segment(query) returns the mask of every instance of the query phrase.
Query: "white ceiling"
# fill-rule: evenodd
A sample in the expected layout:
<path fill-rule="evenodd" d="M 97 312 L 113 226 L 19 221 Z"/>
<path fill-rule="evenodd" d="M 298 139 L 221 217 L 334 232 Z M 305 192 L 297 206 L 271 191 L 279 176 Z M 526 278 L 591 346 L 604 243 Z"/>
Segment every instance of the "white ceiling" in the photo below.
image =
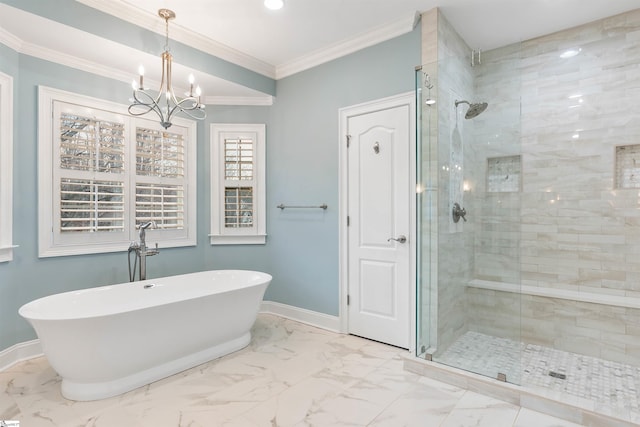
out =
<path fill-rule="evenodd" d="M 178 17 L 170 23 L 170 37 L 267 76 L 278 79 L 326 61 L 410 31 L 414 26 L 417 14 L 438 7 L 471 48 L 486 50 L 555 32 L 640 7 L 640 0 L 285 0 L 285 7 L 278 11 L 266 10 L 262 0 L 76 0 L 79 2 L 164 35 L 164 21 L 156 15 L 159 8 L 173 9 Z M 40 57 L 53 56 L 58 60 L 66 55 L 77 66 L 78 59 L 85 62 L 82 68 L 130 82 L 140 62 L 150 71 L 149 80 L 153 81 L 158 58 L 100 38 L 22 11 L 0 3 L 0 41 L 11 40 L 16 49 Z M 254 90 L 196 71 L 196 75 L 205 93 L 215 93 L 221 98 L 219 103 L 228 103 L 229 98 L 254 99 L 254 103 L 268 103 L 270 98 Z M 185 80 L 190 70 L 179 65 L 180 58 L 176 58 L 175 80 Z M 112 52 L 106 65 L 102 53 L 106 51 Z"/>
<path fill-rule="evenodd" d="M 375 34 L 412 21 L 416 12 L 423 12 L 438 7 L 471 47 L 487 50 L 561 30 L 640 7 L 640 0 L 285 0 L 285 7 L 278 11 L 266 10 L 262 0 L 80 0 L 81 2 L 127 19 L 139 14 L 155 19 L 163 29 L 163 20 L 156 15 L 159 8 L 168 8 L 176 12 L 177 16 L 173 23 L 257 59 L 278 69 L 313 54 L 348 43 L 356 38 L 365 36 L 376 38 Z"/>

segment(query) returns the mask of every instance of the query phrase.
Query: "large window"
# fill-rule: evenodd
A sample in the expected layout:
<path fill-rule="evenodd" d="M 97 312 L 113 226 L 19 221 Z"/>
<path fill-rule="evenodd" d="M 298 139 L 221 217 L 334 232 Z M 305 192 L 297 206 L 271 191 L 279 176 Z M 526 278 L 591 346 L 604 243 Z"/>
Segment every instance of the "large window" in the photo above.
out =
<path fill-rule="evenodd" d="M 13 78 L 0 72 L 0 262 L 10 261 L 13 257 L 12 234 L 12 190 L 13 158 L 12 154 L 13 140 Z"/>
<path fill-rule="evenodd" d="M 196 128 L 193 121 L 176 119 L 171 127 L 165 131 L 155 120 L 129 116 L 125 106 L 48 88 L 41 87 L 39 91 L 39 253 L 40 257 L 119 251 L 128 249 L 128 243 L 137 239 L 136 225 L 153 220 L 158 228 L 148 231 L 147 240 L 162 247 L 190 246 L 196 244 L 196 162 Z"/>
<path fill-rule="evenodd" d="M 211 124 L 211 179 L 212 183 L 211 198 L 211 244 L 264 244 L 266 236 L 265 191 L 265 124 Z"/>

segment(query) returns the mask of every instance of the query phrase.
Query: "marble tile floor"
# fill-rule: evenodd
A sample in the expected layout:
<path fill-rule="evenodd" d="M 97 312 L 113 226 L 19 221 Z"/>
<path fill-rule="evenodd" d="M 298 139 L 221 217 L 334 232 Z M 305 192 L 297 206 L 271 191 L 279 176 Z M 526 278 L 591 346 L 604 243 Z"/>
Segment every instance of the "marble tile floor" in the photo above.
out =
<path fill-rule="evenodd" d="M 119 396 L 92 402 L 75 402 L 64 399 L 60 393 L 60 379 L 43 357 L 19 363 L 0 373 L 0 419 L 19 421 L 21 427 L 169 427 L 335 426 L 508 427 L 574 427 L 578 425 L 453 386 L 403 370 L 404 350 L 353 336 L 334 333 L 271 315 L 260 315 L 253 329 L 252 342 L 245 349 Z"/>
<path fill-rule="evenodd" d="M 439 356 L 434 356 L 435 361 L 448 365 L 458 367 L 495 378 L 498 372 L 506 374 L 508 381 L 536 390 L 542 394 L 553 398 L 571 400 L 570 403 L 585 402 L 597 412 L 640 424 L 640 367 L 604 360 L 594 357 L 572 353 L 538 345 L 521 343 L 510 339 L 496 337 L 470 331 L 459 338 Z M 565 375 L 565 379 L 549 376 L 550 371 Z M 566 399 L 568 395 L 576 398 Z"/>

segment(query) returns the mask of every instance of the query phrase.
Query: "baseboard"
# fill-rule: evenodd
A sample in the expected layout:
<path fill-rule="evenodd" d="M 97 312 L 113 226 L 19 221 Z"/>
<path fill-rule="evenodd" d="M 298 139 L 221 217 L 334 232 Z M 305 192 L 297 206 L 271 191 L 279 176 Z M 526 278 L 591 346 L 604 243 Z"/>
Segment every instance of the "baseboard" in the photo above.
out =
<path fill-rule="evenodd" d="M 262 301 L 260 313 L 272 314 L 299 322 L 334 332 L 340 332 L 340 321 L 339 317 L 313 311 L 272 301 Z"/>
<path fill-rule="evenodd" d="M 41 345 L 39 339 L 28 341 L 16 344 L 4 350 L 0 351 L 0 371 L 4 371 L 14 365 L 25 360 L 41 356 L 43 355 Z"/>

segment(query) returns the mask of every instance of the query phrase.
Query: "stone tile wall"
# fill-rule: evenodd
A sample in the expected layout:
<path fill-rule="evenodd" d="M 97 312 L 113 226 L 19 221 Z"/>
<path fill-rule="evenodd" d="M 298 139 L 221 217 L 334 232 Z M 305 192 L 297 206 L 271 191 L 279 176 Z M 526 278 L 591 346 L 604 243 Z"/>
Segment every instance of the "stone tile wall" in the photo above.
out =
<path fill-rule="evenodd" d="M 478 117 L 477 130 L 481 139 L 479 161 L 498 155 L 511 155 L 520 150 L 522 158 L 522 193 L 487 193 L 480 208 L 482 212 L 475 245 L 475 278 L 551 288 L 640 298 L 640 193 L 637 189 L 616 187 L 616 146 L 640 144 L 640 9 L 575 28 L 485 53 L 486 63 L 476 68 L 476 92 L 491 103 L 486 115 Z M 522 340 L 640 366 L 640 309 L 522 295 Z M 467 291 L 470 324 L 476 330 L 499 335 L 502 326 L 517 321 L 519 301 L 513 301 L 514 307 L 506 307 L 504 292 L 474 289 Z M 479 180 L 478 191 L 484 191 Z"/>

